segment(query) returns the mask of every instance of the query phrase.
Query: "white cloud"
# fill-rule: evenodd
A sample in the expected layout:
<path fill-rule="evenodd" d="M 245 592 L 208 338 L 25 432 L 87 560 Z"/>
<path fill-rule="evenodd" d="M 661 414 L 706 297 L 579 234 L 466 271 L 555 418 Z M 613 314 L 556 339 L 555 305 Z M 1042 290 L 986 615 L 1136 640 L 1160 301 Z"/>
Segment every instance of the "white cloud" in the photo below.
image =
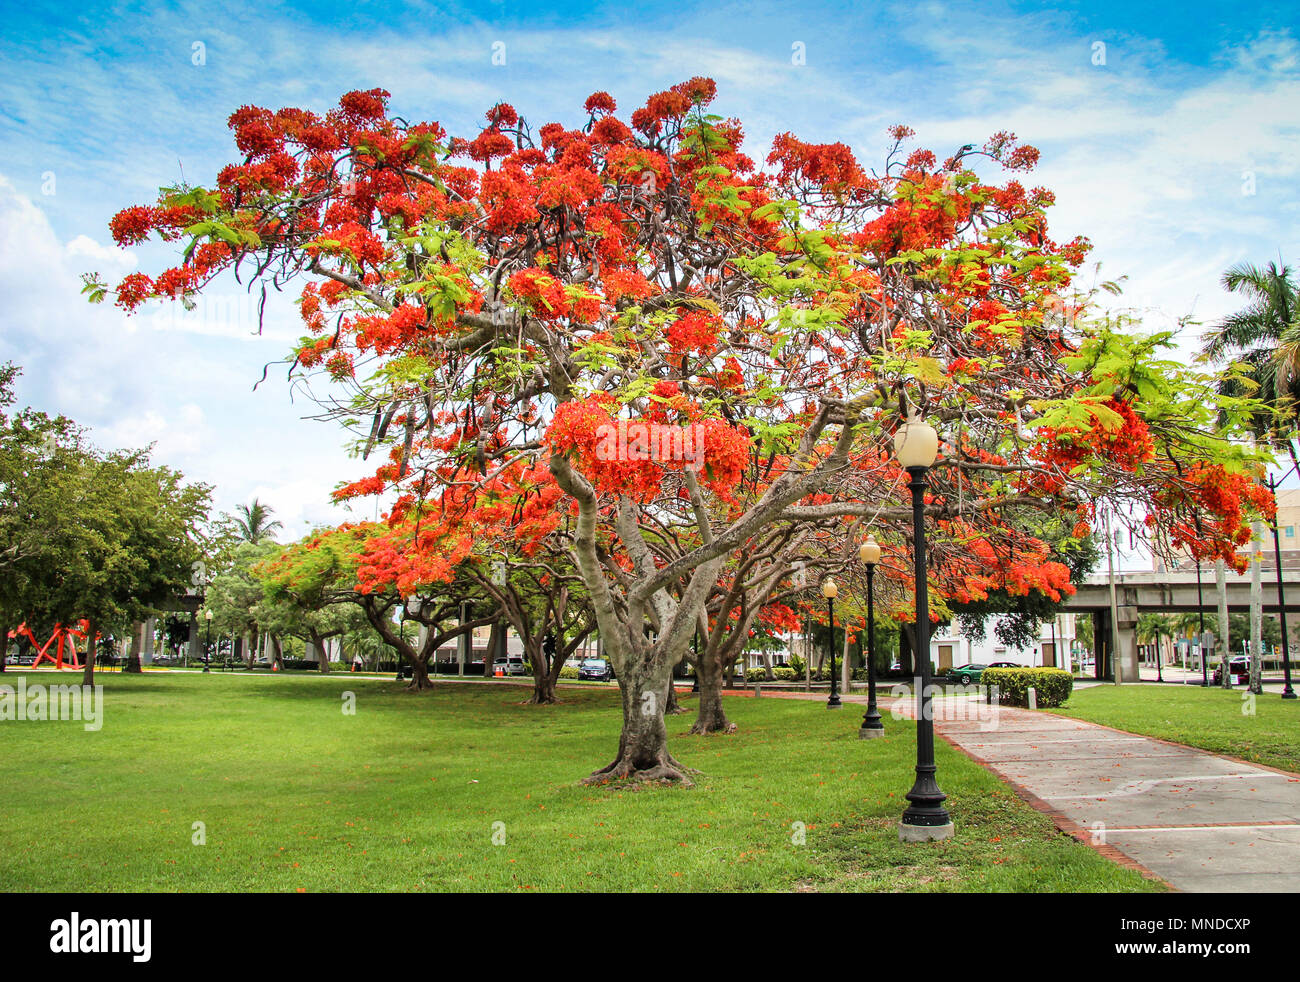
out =
<path fill-rule="evenodd" d="M 108 264 L 123 271 L 133 268 L 136 264 L 136 256 L 131 252 L 112 245 L 102 245 L 86 235 L 80 234 L 65 246 L 66 255 L 71 259 L 79 260 L 84 259 L 95 265 Z"/>
<path fill-rule="evenodd" d="M 13 360 L 23 368 L 18 394 L 23 402 L 53 413 L 63 413 L 91 427 L 91 440 L 105 448 L 140 448 L 155 443 L 154 460 L 181 469 L 189 478 L 216 485 L 216 505 L 225 510 L 250 499 L 258 488 L 280 488 L 295 521 L 329 522 L 341 519 L 328 494 L 340 478 L 362 470 L 344 455 L 336 428 L 300 418 L 303 410 L 293 404 L 282 373 L 268 373 L 267 383 L 252 391 L 267 363 L 283 358 L 291 332 L 287 300 L 274 305 L 264 335 L 254 335 L 256 317 L 245 306 L 212 304 L 172 323 L 166 316 L 130 318 L 110 304 L 92 305 L 81 295 L 79 273 L 99 267 L 110 280 L 133 266 L 133 256 L 81 234 L 68 243 L 60 242 L 39 206 L 15 190 L 11 181 L 0 174 L 0 292 L 7 300 L 0 318 L 0 360 Z"/>
<path fill-rule="evenodd" d="M 1165 329 L 1187 312 L 1211 322 L 1238 306 L 1218 285 L 1220 271 L 1236 261 L 1300 260 L 1296 188 L 1300 173 L 1300 46 L 1287 30 L 1262 29 L 1224 45 L 1209 65 L 1193 65 L 1171 56 L 1159 38 L 1080 29 L 1068 13 L 928 3 L 840 7 L 832 24 L 825 10 L 725 3 L 667 12 L 648 7 L 602 27 L 525 27 L 520 16 L 499 7 L 487 21 L 430 13 L 404 19 L 401 31 L 368 22 L 364 30 L 323 30 L 288 21 L 275 7 L 233 10 L 216 20 L 193 2 L 115 24 L 112 43 L 85 22 L 69 22 L 58 45 L 27 46 L 11 59 L 3 133 L 28 170 L 11 174 L 28 197 L 0 176 L 0 291 L 6 299 L 0 357 L 15 357 L 27 367 L 26 391 L 128 443 L 153 440 L 194 476 L 217 483 L 225 506 L 263 492 L 287 524 L 340 518 L 326 502 L 333 483 L 366 468 L 341 454 L 337 429 L 300 420 L 277 365 L 255 393 L 250 387 L 301 332 L 287 296 L 272 295 L 262 336 L 257 335 L 256 299 L 228 283 L 188 314 L 173 305 L 129 320 L 110 307 L 88 307 L 79 295 L 78 273 L 96 267 L 110 277 L 168 262 L 168 250 L 152 246 L 125 251 L 103 243 L 105 223 L 116 208 L 141 201 L 180 175 L 204 182 L 233 154 L 224 118 L 239 104 L 331 106 L 346 89 L 379 85 L 393 91 L 393 110 L 410 118 L 438 119 L 458 134 L 472 133 L 490 104 L 506 98 L 532 122 L 581 120 L 581 100 L 594 89 L 608 89 L 628 112 L 651 92 L 695 74 L 710 75 L 720 83 L 717 111 L 743 119 L 750 156 L 762 161 L 773 134 L 788 129 L 809 140 L 847 142 L 868 164 L 879 161 L 889 123 L 911 123 L 922 143 L 942 153 L 1006 128 L 1043 149 L 1041 168 L 1027 180 L 1055 190 L 1054 236 L 1088 235 L 1106 279 L 1128 274 L 1125 302 L 1149 311 L 1151 326 Z M 148 58 L 111 58 L 105 51 L 118 43 L 149 52 Z M 54 171 L 59 193 L 39 196 L 36 175 Z M 507 42 L 507 65 L 489 62 L 494 39 Z M 191 41 L 207 43 L 207 64 L 190 64 Z M 807 42 L 807 64 L 790 63 L 794 41 Z M 1106 42 L 1106 65 L 1092 64 L 1093 42 Z M 190 426 L 181 421 L 187 405 L 200 410 Z"/>

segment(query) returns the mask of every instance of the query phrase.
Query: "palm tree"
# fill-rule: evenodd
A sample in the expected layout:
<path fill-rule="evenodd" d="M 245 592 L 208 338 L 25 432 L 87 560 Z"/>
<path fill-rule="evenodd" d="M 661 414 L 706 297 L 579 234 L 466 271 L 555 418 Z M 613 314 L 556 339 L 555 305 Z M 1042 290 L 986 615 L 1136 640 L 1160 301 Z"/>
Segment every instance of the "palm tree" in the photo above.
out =
<path fill-rule="evenodd" d="M 1136 628 L 1138 640 L 1144 643 L 1152 643 L 1155 649 L 1155 657 L 1158 673 L 1158 680 L 1163 682 L 1163 662 L 1162 639 L 1172 636 L 1171 624 L 1168 615 L 1156 613 L 1146 613 L 1139 616 Z"/>
<path fill-rule="evenodd" d="M 236 510 L 239 514 L 235 521 L 240 538 L 249 543 L 256 544 L 268 538 L 273 538 L 272 532 L 283 527 L 279 520 L 269 521 L 274 510 L 254 498 L 250 505 L 237 505 Z"/>
<path fill-rule="evenodd" d="M 1230 357 L 1248 367 L 1244 374 L 1259 387 L 1253 391 L 1239 379 L 1227 379 L 1221 387 L 1225 395 L 1254 397 L 1270 406 L 1276 415 L 1262 416 L 1253 421 L 1256 433 L 1277 445 L 1285 444 L 1294 459 L 1297 454 L 1291 440 L 1296 436 L 1297 400 L 1300 396 L 1300 287 L 1293 280 L 1291 267 L 1270 262 L 1264 269 L 1245 263 L 1232 266 L 1222 276 L 1224 289 L 1248 298 L 1248 306 L 1224 319 L 1202 338 L 1204 354 L 1215 359 Z"/>

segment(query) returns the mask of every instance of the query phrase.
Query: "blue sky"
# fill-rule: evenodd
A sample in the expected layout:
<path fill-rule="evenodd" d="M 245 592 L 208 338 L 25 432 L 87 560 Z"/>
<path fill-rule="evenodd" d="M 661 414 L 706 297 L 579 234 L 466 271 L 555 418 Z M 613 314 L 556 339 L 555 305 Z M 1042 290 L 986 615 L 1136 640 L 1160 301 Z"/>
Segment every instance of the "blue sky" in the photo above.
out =
<path fill-rule="evenodd" d="M 110 280 L 133 268 L 157 269 L 168 257 L 155 246 L 126 253 L 112 247 L 106 224 L 113 213 L 181 177 L 204 184 L 235 154 L 224 120 L 239 105 L 331 107 L 344 90 L 381 86 L 393 92 L 392 110 L 473 136 L 487 107 L 504 98 L 533 122 L 578 122 L 586 95 L 605 88 L 629 111 L 647 95 L 693 75 L 712 75 L 719 84 L 718 111 L 745 121 L 748 152 L 761 159 L 774 133 L 789 130 L 807 140 L 847 142 L 867 164 L 878 158 L 888 125 L 906 121 L 938 155 L 1006 128 L 1044 152 L 1035 180 L 1058 192 L 1053 228 L 1058 238 L 1088 234 L 1105 278 L 1127 275 L 1125 303 L 1144 310 L 1150 327 L 1169 327 L 1186 313 L 1210 322 L 1237 306 L 1217 285 L 1221 269 L 1236 261 L 1300 260 L 1300 30 L 1292 4 L 1142 4 L 920 3 L 524 4 L 503 3 L 260 3 L 234 13 L 227 4 L 6 4 L 0 74 L 0 357 L 23 364 L 22 398 L 90 425 L 101 445 L 157 444 L 157 459 L 215 485 L 222 508 L 257 495 L 274 505 L 291 532 L 348 516 L 328 504 L 328 491 L 340 478 L 360 474 L 331 425 L 304 419 L 312 407 L 273 364 L 265 384 L 251 388 L 300 331 L 285 301 L 270 303 L 264 335 L 254 336 L 254 307 L 233 282 L 207 311 L 126 318 L 108 306 L 90 308 L 78 295 L 80 272 L 99 269 Z M 492 64 L 493 45 L 504 45 L 505 65 Z"/>

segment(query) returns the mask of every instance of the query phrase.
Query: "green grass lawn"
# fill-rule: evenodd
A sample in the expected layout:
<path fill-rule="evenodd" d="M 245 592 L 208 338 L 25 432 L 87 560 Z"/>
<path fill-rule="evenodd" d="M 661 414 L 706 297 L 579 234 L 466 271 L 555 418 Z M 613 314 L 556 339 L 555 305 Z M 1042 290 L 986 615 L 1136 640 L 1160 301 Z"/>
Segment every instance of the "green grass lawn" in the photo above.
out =
<path fill-rule="evenodd" d="M 1140 734 L 1148 735 L 1285 769 L 1300 772 L 1300 700 L 1283 701 L 1275 688 L 1253 699 L 1253 715 L 1244 689 L 1227 690 L 1189 685 L 1101 685 L 1075 691 L 1066 705 L 1055 712 Z"/>
<path fill-rule="evenodd" d="M 576 781 L 613 756 L 620 722 L 616 689 L 564 689 L 559 707 L 522 706 L 526 687 L 440 683 L 431 695 L 407 695 L 395 682 L 326 677 L 157 674 L 105 676 L 104 726 L 88 733 L 79 722 L 4 722 L 0 771 L 0 889 L 9 891 L 490 890 L 728 891 L 792 890 L 1140 891 L 1160 888 L 1064 836 L 997 779 L 942 742 L 937 748 L 940 780 L 959 831 L 951 842 L 918 846 L 897 843 L 896 826 L 912 778 L 913 724 L 886 719 L 888 736 L 872 742 L 857 739 L 858 709 L 828 713 L 819 702 L 729 697 L 726 711 L 741 727 L 733 736 L 687 737 L 692 715 L 670 718 L 671 749 L 680 761 L 700 771 L 695 788 L 581 786 Z M 356 715 L 341 712 L 344 690 L 356 691 Z M 206 845 L 192 845 L 194 822 L 206 823 Z"/>

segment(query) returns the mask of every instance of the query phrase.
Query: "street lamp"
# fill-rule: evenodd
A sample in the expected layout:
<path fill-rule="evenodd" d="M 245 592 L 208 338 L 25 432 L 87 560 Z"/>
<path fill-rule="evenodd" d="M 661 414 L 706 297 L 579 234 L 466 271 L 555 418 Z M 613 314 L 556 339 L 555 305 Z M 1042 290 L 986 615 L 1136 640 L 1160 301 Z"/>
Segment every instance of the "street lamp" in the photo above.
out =
<path fill-rule="evenodd" d="M 205 644 L 204 673 L 210 672 L 210 639 L 213 614 L 210 609 L 206 609 L 204 614 L 205 622 Z"/>
<path fill-rule="evenodd" d="M 1269 487 L 1274 497 L 1275 513 L 1273 524 L 1273 535 L 1275 551 L 1275 570 L 1279 607 L 1279 613 L 1283 654 L 1284 686 L 1282 699 L 1293 699 L 1298 698 L 1292 687 L 1286 614 L 1282 561 L 1276 507 L 1277 502 L 1276 484 L 1271 473 L 1269 479 Z"/>
<path fill-rule="evenodd" d="M 938 436 L 934 429 L 910 410 L 908 420 L 894 435 L 895 454 L 911 479 L 909 485 L 912 497 L 916 611 L 915 616 L 916 653 L 919 663 L 917 703 L 917 756 L 915 784 L 905 797 L 911 804 L 903 813 L 898 835 L 901 841 L 918 842 L 945 839 L 953 836 L 954 826 L 942 803 L 946 798 L 935 780 L 934 744 L 929 643 L 930 635 L 924 515 L 924 497 L 927 471 L 937 458 Z"/>
<path fill-rule="evenodd" d="M 866 541 L 859 548 L 859 558 L 866 565 L 867 575 L 867 639 L 866 652 L 868 675 L 868 704 L 859 733 L 860 739 L 869 739 L 884 736 L 884 730 L 877 704 L 877 695 L 874 662 L 874 570 L 880 561 L 882 552 L 873 535 L 869 535 Z"/>
<path fill-rule="evenodd" d="M 830 710 L 842 708 L 837 686 L 837 678 L 834 665 L 834 600 L 837 595 L 837 586 L 832 578 L 828 578 L 822 583 L 822 593 L 828 602 L 829 636 L 828 646 L 829 652 L 830 694 L 826 708 Z"/>

